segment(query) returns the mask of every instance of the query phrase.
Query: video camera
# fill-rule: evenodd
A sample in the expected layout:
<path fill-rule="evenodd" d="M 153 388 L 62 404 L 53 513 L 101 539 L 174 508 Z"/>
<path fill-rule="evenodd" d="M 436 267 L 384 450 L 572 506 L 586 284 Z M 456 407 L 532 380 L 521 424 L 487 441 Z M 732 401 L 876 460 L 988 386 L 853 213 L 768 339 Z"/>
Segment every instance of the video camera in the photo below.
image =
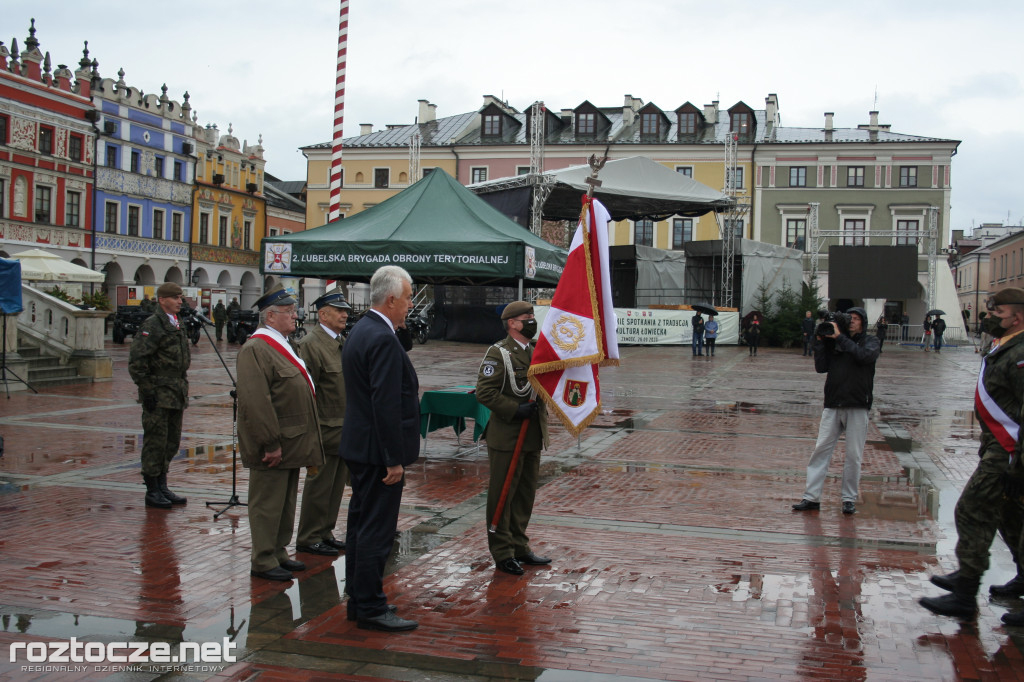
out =
<path fill-rule="evenodd" d="M 838 328 L 840 333 L 849 335 L 851 317 L 848 313 L 838 312 L 822 311 L 818 313 L 820 321 L 815 330 L 815 334 L 820 337 L 830 337 L 834 332 L 831 323 L 834 322 Z"/>

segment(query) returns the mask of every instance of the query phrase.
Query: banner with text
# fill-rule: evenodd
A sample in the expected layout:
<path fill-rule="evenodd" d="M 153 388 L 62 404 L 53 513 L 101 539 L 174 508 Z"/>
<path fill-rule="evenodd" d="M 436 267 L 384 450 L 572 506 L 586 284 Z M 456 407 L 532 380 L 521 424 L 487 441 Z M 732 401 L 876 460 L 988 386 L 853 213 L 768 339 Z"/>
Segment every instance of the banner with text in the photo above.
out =
<path fill-rule="evenodd" d="M 617 332 L 619 345 L 689 345 L 692 341 L 692 331 L 691 320 L 696 312 L 692 310 L 632 309 L 615 308 L 618 321 Z M 714 318 L 720 323 L 717 344 L 734 345 L 739 342 L 739 326 L 740 318 L 738 312 L 723 312 Z M 543 326 L 543 318 L 549 310 L 549 306 L 535 306 L 534 311 L 538 321 L 538 327 Z"/>

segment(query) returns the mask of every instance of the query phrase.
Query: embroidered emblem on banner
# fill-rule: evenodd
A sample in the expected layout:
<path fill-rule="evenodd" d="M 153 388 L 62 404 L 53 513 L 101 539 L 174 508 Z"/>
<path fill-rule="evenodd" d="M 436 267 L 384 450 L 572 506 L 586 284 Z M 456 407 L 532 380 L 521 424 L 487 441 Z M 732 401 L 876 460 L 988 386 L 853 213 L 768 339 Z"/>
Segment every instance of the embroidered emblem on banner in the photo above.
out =
<path fill-rule="evenodd" d="M 266 245 L 265 260 L 265 270 L 269 272 L 283 272 L 287 273 L 291 271 L 292 244 L 284 244 L 272 243 Z"/>
<path fill-rule="evenodd" d="M 571 407 L 577 407 L 584 404 L 589 382 L 574 380 L 567 380 L 564 388 L 562 399 L 565 404 Z"/>
<path fill-rule="evenodd" d="M 577 350 L 581 342 L 585 337 L 585 332 L 583 324 L 581 320 L 575 316 L 563 314 L 553 325 L 551 342 L 561 350 L 567 353 Z"/>

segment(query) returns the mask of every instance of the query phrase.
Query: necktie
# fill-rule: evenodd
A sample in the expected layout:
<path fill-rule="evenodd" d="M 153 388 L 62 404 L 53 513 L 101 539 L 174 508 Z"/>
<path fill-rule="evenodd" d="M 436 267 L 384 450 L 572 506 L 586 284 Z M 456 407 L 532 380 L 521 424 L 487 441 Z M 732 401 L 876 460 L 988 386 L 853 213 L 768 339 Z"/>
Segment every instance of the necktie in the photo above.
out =
<path fill-rule="evenodd" d="M 176 315 L 172 316 L 172 317 L 174 325 L 176 328 L 180 328 L 180 327 L 177 316 Z"/>

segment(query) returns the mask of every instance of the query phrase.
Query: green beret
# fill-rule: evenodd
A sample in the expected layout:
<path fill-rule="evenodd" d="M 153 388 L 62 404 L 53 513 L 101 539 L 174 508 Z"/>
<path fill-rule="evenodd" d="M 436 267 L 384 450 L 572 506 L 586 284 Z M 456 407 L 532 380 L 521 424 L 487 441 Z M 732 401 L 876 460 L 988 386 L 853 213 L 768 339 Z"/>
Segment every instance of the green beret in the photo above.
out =
<path fill-rule="evenodd" d="M 1013 287 L 1009 287 L 999 291 L 991 297 L 992 305 L 1016 304 L 1020 304 L 1024 305 L 1024 289 Z"/>
<path fill-rule="evenodd" d="M 182 295 L 183 293 L 181 286 L 173 282 L 164 282 L 157 290 L 157 298 L 163 298 L 174 297 Z"/>
<path fill-rule="evenodd" d="M 532 314 L 534 312 L 533 305 L 525 301 L 516 301 L 507 305 L 501 314 L 501 319 L 506 320 L 528 313 Z"/>

